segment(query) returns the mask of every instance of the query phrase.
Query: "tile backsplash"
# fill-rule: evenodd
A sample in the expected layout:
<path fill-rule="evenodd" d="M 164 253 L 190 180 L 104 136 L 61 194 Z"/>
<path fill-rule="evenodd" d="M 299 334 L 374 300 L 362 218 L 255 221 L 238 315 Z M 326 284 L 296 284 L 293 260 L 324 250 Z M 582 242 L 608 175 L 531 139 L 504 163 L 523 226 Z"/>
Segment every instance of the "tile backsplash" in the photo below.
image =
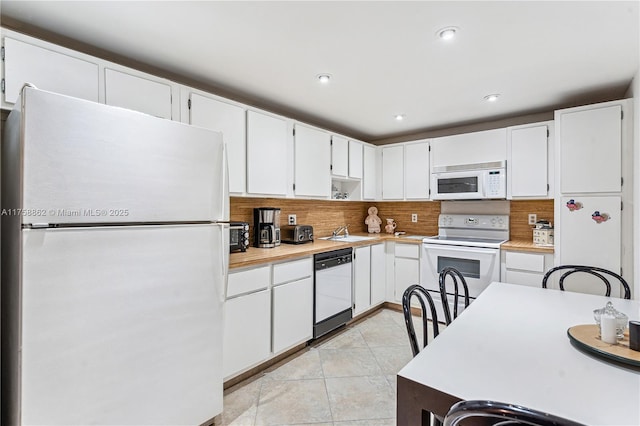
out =
<path fill-rule="evenodd" d="M 288 214 L 296 214 L 298 224 L 312 225 L 316 237 L 330 236 L 333 230 L 342 225 L 349 224 L 351 233 L 367 232 L 367 227 L 364 223 L 369 207 L 374 206 L 378 207 L 378 215 L 383 221 L 381 229 L 383 233 L 387 218 L 393 218 L 397 224 L 396 230 L 416 235 L 436 235 L 438 231 L 437 219 L 441 209 L 441 203 L 437 201 L 371 201 L 305 200 L 301 199 L 277 198 L 231 197 L 230 204 L 231 220 L 249 222 L 252 233 L 253 225 L 253 207 L 277 207 L 281 209 L 281 225 L 286 225 Z M 511 239 L 532 241 L 532 229 L 528 222 L 528 213 L 535 213 L 539 219 L 553 220 L 553 200 L 521 200 L 508 202 L 502 201 L 497 202 L 510 204 Z M 411 214 L 418 214 L 418 222 L 411 222 Z"/>

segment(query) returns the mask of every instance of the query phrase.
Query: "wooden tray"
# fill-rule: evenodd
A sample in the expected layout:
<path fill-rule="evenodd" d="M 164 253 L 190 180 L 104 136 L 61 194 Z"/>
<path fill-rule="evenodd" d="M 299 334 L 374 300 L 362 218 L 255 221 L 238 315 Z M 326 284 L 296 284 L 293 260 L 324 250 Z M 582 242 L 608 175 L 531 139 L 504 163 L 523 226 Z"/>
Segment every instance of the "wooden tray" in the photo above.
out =
<path fill-rule="evenodd" d="M 599 327 L 595 324 L 590 324 L 586 325 L 579 325 L 571 327 L 567 331 L 569 339 L 578 346 L 596 355 L 615 361 L 635 366 L 640 368 L 640 351 L 634 351 L 629 348 L 629 337 L 628 330 L 625 331 L 623 339 L 619 340 L 617 344 L 609 344 L 602 341 L 599 336 Z"/>

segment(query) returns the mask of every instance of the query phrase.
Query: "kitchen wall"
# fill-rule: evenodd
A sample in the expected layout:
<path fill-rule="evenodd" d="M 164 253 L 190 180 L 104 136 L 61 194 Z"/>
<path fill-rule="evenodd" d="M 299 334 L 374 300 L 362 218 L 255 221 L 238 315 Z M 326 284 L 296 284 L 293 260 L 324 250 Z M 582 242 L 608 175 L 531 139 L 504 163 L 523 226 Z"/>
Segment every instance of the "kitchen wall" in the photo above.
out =
<path fill-rule="evenodd" d="M 277 207 L 281 209 L 281 225 L 287 224 L 287 214 L 296 214 L 298 224 L 313 225 L 315 237 L 329 236 L 333 230 L 342 225 L 349 224 L 351 233 L 367 232 L 367 227 L 364 223 L 369 207 L 374 206 L 378 207 L 378 216 L 383 220 L 382 233 L 387 218 L 393 218 L 397 224 L 397 231 L 404 231 L 408 234 L 423 235 L 435 235 L 438 231 L 437 219 L 442 205 L 437 201 L 405 201 L 391 202 L 373 201 L 369 202 L 359 201 L 311 200 L 271 198 L 231 197 L 230 204 L 230 220 L 248 222 L 253 233 L 253 207 Z M 510 201 L 511 239 L 532 240 L 532 229 L 528 222 L 528 214 L 535 213 L 539 219 L 546 219 L 553 222 L 553 200 L 534 200 L 530 201 Z M 418 223 L 412 223 L 410 217 L 415 212 L 418 216 Z"/>

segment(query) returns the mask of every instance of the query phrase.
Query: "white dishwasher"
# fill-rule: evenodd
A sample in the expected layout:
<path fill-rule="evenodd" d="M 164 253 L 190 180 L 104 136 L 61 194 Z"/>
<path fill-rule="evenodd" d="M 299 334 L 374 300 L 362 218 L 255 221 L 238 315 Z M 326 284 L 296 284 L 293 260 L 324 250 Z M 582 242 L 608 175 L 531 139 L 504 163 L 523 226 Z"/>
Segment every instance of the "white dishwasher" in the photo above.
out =
<path fill-rule="evenodd" d="M 314 256 L 314 332 L 313 337 L 317 338 L 335 329 L 349 321 L 352 317 L 352 247 L 318 254 Z"/>

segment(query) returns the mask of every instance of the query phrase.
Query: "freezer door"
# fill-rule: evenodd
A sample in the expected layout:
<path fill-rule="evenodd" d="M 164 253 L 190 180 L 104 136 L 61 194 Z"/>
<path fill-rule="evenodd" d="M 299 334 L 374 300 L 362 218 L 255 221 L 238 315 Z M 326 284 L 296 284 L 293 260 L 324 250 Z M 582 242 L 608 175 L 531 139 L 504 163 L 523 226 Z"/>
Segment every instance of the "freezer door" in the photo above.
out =
<path fill-rule="evenodd" d="M 86 229 L 73 228 L 23 231 L 22 347 L 21 391 L 23 424 L 68 425 L 72 424 L 151 425 L 201 424 L 222 412 L 222 302 L 225 270 L 220 253 L 223 227 L 218 225 L 192 225 L 188 226 L 99 227 Z"/>
<path fill-rule="evenodd" d="M 22 207 L 23 223 L 110 223 L 207 221 L 228 220 L 228 198 L 226 160 L 221 133 L 128 110 L 28 88 L 23 93 L 24 115 L 23 158 L 14 160 L 23 162 Z M 20 182 L 19 176 L 15 180 L 17 186 Z"/>

